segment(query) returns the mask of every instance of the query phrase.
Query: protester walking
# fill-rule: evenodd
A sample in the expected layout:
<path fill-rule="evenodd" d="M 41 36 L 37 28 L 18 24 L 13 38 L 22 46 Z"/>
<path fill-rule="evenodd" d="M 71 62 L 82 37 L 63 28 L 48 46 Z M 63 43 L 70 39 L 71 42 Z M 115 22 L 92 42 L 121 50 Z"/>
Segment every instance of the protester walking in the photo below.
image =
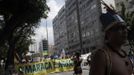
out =
<path fill-rule="evenodd" d="M 82 75 L 82 70 L 81 65 L 82 59 L 79 57 L 81 56 L 80 53 L 76 52 L 74 57 L 72 59 L 74 63 L 74 75 Z"/>
<path fill-rule="evenodd" d="M 133 70 L 132 69 L 132 64 L 128 57 L 126 53 L 121 47 L 126 43 L 127 37 L 127 28 L 124 20 L 112 9 L 103 2 L 101 3 L 104 4 L 107 10 L 107 13 L 103 13 L 100 17 L 100 19 L 104 29 L 103 30 L 105 34 L 104 46 L 101 48 L 97 50 L 92 54 L 91 59 L 91 63 L 90 74 L 88 75 L 132 75 Z"/>
<path fill-rule="evenodd" d="M 88 65 L 90 66 L 91 60 L 90 59 L 90 55 L 88 55 L 87 60 Z"/>

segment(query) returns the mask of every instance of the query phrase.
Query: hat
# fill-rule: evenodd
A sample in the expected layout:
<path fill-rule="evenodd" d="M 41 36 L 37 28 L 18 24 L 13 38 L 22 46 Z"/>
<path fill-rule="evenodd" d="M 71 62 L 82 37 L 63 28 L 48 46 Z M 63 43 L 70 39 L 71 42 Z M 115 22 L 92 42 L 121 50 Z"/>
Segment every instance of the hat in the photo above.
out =
<path fill-rule="evenodd" d="M 106 6 L 107 12 L 108 13 L 102 13 L 100 17 L 100 20 L 103 26 L 104 30 L 105 31 L 109 30 L 111 28 L 116 25 L 118 24 L 116 23 L 121 23 L 119 22 L 124 23 L 126 22 L 114 11 L 114 10 L 109 7 L 107 6 L 109 5 L 103 4 Z"/>

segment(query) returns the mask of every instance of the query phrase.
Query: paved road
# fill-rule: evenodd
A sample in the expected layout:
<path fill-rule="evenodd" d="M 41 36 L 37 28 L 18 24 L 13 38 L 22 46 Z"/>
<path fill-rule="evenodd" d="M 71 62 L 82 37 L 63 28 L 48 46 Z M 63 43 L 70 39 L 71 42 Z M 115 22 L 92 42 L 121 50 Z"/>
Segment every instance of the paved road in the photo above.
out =
<path fill-rule="evenodd" d="M 50 75 L 73 75 L 73 71 L 69 71 L 71 72 L 63 72 L 59 73 L 47 74 Z M 83 74 L 81 75 L 89 75 L 89 71 L 87 70 L 83 70 Z"/>

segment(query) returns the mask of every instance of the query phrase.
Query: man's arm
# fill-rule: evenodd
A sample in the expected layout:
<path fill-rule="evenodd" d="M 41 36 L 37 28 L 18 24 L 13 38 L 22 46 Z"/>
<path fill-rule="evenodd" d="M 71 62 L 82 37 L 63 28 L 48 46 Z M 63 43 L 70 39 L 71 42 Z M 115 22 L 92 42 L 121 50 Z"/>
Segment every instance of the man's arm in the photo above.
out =
<path fill-rule="evenodd" d="M 90 74 L 88 75 L 107 75 L 105 74 L 106 72 L 105 73 L 106 67 L 106 57 L 103 51 L 99 50 L 98 51 L 97 50 L 93 56 L 91 56 L 91 61 Z"/>

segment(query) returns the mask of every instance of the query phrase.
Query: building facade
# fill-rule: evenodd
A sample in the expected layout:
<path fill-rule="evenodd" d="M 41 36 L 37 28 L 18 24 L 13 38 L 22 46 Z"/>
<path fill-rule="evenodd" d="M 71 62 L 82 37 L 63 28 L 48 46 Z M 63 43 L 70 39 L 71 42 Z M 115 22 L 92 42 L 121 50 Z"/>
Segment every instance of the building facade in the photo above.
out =
<path fill-rule="evenodd" d="M 42 41 L 43 45 L 42 43 L 43 47 L 43 51 L 48 51 L 48 40 L 44 39 Z"/>
<path fill-rule="evenodd" d="M 34 44 L 31 44 L 29 47 L 29 51 L 31 51 L 35 53 L 39 53 L 40 52 L 38 48 L 38 46 L 39 46 L 37 42 L 34 42 Z"/>
<path fill-rule="evenodd" d="M 54 49 L 54 45 L 50 45 L 49 44 L 48 49 L 50 55 L 54 54 L 55 50 Z"/>
<path fill-rule="evenodd" d="M 97 48 L 97 47 L 101 47 L 103 42 L 102 29 L 101 23 L 100 22 L 99 17 L 102 11 L 101 9 L 101 5 L 99 0 L 66 0 L 65 3 L 64 10 L 65 8 L 65 18 L 59 19 L 59 15 L 60 16 L 63 14 L 59 13 L 58 14 L 53 21 L 54 33 L 55 45 L 58 49 L 58 47 L 62 47 L 63 43 L 64 40 L 60 39 L 62 38 L 58 38 L 59 34 L 64 30 L 66 30 L 66 34 L 62 37 L 67 37 L 67 40 L 64 41 L 67 41 L 67 45 L 66 45 L 69 52 L 72 53 L 78 51 L 84 54 L 85 53 L 87 53 Z M 66 27 L 65 29 L 61 28 L 63 26 L 59 23 L 61 22 L 65 22 L 64 26 Z M 62 10 L 61 8 L 60 12 Z"/>
<path fill-rule="evenodd" d="M 85 1 L 81 0 L 77 0 L 79 1 L 78 6 L 79 4 L 79 8 L 80 12 L 79 10 L 80 19 L 81 31 L 82 29 L 81 33 L 82 31 L 81 37 L 82 35 L 82 49 L 84 52 L 82 53 L 86 53 L 95 49 L 98 47 L 101 47 L 102 43 L 102 34 L 101 29 L 102 31 L 101 26 L 101 24 L 99 19 L 101 12 L 101 5 L 99 1 L 100 0 L 83 0 Z"/>
<path fill-rule="evenodd" d="M 66 25 L 66 11 L 65 6 L 63 6 L 58 13 L 58 14 L 53 20 L 53 25 L 54 33 L 54 37 L 55 49 L 60 51 L 60 50 L 64 49 L 67 50 L 68 48 L 68 43 L 67 36 L 67 32 L 66 28 L 67 30 Z"/>
<path fill-rule="evenodd" d="M 78 24 L 77 13 L 77 9 L 75 8 L 77 8 L 76 4 L 76 0 L 67 0 L 65 3 L 67 13 L 66 11 L 66 20 L 67 24 L 66 22 L 67 30 L 68 44 L 69 52 L 75 51 L 76 50 L 80 50 L 80 40 L 79 33 Z"/>
<path fill-rule="evenodd" d="M 78 51 L 80 51 L 82 53 L 86 53 L 92 50 L 93 50 L 98 47 L 101 46 L 102 40 L 101 24 L 100 23 L 99 18 L 101 11 L 101 5 L 99 1 L 97 0 L 72 0 L 74 1 L 70 0 L 67 0 L 65 4 L 66 4 L 67 15 L 66 17 L 67 25 L 66 23 L 67 27 L 67 29 L 68 41 L 70 53 L 72 50 L 73 52 Z"/>
<path fill-rule="evenodd" d="M 40 52 L 47 51 L 48 51 L 48 40 L 44 39 L 40 41 L 39 44 L 39 48 Z"/>

